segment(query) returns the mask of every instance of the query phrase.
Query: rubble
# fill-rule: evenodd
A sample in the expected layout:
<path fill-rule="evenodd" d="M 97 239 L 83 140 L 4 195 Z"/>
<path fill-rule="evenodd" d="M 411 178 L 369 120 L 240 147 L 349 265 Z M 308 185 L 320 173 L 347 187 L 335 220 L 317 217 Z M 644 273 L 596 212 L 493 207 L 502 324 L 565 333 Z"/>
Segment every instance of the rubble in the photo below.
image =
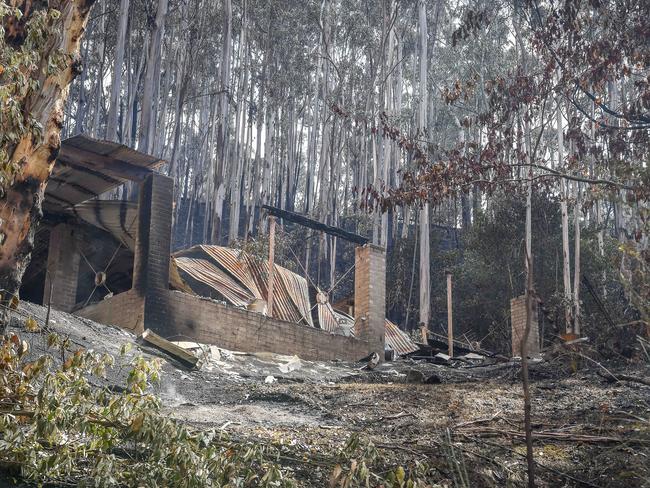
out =
<path fill-rule="evenodd" d="M 470 474 L 471 486 L 521 486 L 525 470 L 520 365 L 517 361 L 499 362 L 489 357 L 449 358 L 448 365 L 410 358 L 379 364 L 372 370 L 359 370 L 359 364 L 340 361 L 306 361 L 290 355 L 230 351 L 186 341 L 175 344 L 204 359 L 200 370 L 179 369 L 175 361 L 164 361 L 162 378 L 155 390 L 170 417 L 202 429 L 214 429 L 240 439 L 263 442 L 277 442 L 286 447 L 288 457 L 319 456 L 339 450 L 351 434 L 363 434 L 389 463 L 426 462 L 441 469 L 434 475 L 441 486 L 454 486 L 454 477 L 445 469 L 451 445 L 458 461 Z M 538 486 L 584 486 L 613 487 L 642 486 L 642 480 L 650 478 L 650 450 L 649 385 L 624 381 L 611 382 L 600 376 L 601 368 L 585 361 L 580 370 L 573 372 L 570 362 L 554 357 L 530 364 L 536 461 L 539 469 Z M 24 322 L 28 316 L 43 324 L 45 308 L 22 302 L 10 330 L 24 334 L 33 355 L 47 352 L 47 332 L 65 334 L 74 346 L 108 352 L 117 356 L 125 343 L 136 345 L 126 356 L 156 357 L 159 353 L 149 347 L 138 350 L 136 335 L 53 310 L 49 331 L 25 333 Z M 605 364 L 616 377 L 650 377 L 649 364 Z M 127 371 L 111 370 L 105 381 L 110 385 L 122 385 Z M 301 472 L 307 486 L 324 486 L 309 470 Z"/>
<path fill-rule="evenodd" d="M 196 368 L 199 361 L 198 357 L 179 346 L 159 336 L 149 329 L 147 329 L 137 338 L 142 341 L 143 341 L 168 354 L 185 366 L 192 368 Z"/>

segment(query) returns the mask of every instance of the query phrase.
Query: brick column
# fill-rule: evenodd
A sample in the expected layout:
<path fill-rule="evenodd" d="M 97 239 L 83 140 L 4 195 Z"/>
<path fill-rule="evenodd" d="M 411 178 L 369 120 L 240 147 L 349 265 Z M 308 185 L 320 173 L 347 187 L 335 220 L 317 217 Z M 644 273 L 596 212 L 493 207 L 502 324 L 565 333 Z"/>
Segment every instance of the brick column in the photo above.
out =
<path fill-rule="evenodd" d="M 524 295 L 511 299 L 511 319 L 512 341 L 512 355 L 521 357 L 521 341 L 525 332 L 526 324 L 526 297 Z M 533 302 L 533 314 L 531 324 L 531 329 L 529 333 L 527 344 L 528 352 L 528 357 L 538 356 L 540 352 L 538 319 L 536 301 Z"/>
<path fill-rule="evenodd" d="M 46 306 L 49 302 L 53 308 L 66 312 L 71 312 L 76 304 L 76 298 L 80 259 L 80 255 L 77 249 L 76 238 L 72 226 L 65 224 L 59 224 L 52 229 L 50 234 L 43 302 Z"/>
<path fill-rule="evenodd" d="M 138 227 L 134 257 L 133 288 L 144 300 L 144 328 L 150 328 L 164 337 L 173 334 L 167 319 L 167 298 L 169 287 L 169 274 L 171 243 L 173 192 L 173 179 L 157 173 L 152 173 L 140 184 L 138 214 Z"/>
<path fill-rule="evenodd" d="M 356 337 L 369 343 L 369 352 L 377 352 L 382 362 L 384 358 L 385 330 L 385 249 L 369 244 L 355 248 L 355 333 Z"/>

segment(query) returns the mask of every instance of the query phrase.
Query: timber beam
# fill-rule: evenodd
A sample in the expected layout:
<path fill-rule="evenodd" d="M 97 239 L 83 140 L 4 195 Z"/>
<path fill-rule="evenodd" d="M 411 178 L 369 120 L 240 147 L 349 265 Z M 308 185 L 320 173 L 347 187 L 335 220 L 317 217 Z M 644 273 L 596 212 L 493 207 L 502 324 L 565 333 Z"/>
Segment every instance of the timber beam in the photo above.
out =
<path fill-rule="evenodd" d="M 89 151 L 64 144 L 62 144 L 57 160 L 74 166 L 86 168 L 94 171 L 103 173 L 113 178 L 117 178 L 140 182 L 153 172 L 151 169 L 135 165 L 109 156 L 105 156 Z"/>
<path fill-rule="evenodd" d="M 268 214 L 312 229 L 317 230 L 360 245 L 364 245 L 368 243 L 369 239 L 363 236 L 345 230 L 340 228 L 328 225 L 300 214 L 268 205 L 263 205 L 262 208 L 268 212 Z"/>

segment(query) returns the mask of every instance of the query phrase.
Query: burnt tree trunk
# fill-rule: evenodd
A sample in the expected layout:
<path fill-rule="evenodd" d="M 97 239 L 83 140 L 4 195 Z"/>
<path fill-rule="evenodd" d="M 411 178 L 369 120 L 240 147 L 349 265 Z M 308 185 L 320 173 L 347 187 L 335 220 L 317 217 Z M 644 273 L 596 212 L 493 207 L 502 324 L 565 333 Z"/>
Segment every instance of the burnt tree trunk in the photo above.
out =
<path fill-rule="evenodd" d="M 21 138 L 14 147 L 5 148 L 10 156 L 10 160 L 20 168 L 17 176 L 6 188 L 0 199 L 0 287 L 4 301 L 18 293 L 22 278 L 30 259 L 35 228 L 42 215 L 42 204 L 45 186 L 61 145 L 60 133 L 63 122 L 64 103 L 68 95 L 70 83 L 80 71 L 79 48 L 93 0 L 63 0 L 54 3 L 61 14 L 58 19 L 51 21 L 38 68 L 32 71 L 32 77 L 38 81 L 38 88 L 30 92 L 21 102 L 24 114 L 40 123 L 43 129 L 41 138 L 29 133 Z M 5 42 L 16 50 L 20 49 L 27 33 L 16 35 L 15 30 L 5 30 Z M 62 53 L 68 56 L 63 68 L 52 73 L 46 69 L 51 57 L 56 53 Z M 21 20 L 22 26 L 34 12 L 30 8 L 31 3 L 25 0 L 20 8 L 26 13 Z M 2 307 L 0 315 L 0 333 L 4 333 L 7 320 L 6 308 Z M 11 23 L 12 19 L 4 18 L 3 24 Z"/>

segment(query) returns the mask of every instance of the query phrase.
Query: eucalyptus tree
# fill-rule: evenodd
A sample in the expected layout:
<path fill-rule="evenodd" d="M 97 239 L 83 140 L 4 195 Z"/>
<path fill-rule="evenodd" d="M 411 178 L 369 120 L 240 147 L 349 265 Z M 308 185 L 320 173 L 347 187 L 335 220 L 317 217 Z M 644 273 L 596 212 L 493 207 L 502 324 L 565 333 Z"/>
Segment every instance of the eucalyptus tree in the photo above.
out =
<path fill-rule="evenodd" d="M 35 228 L 41 216 L 44 190 L 61 142 L 60 134 L 64 116 L 64 104 L 69 92 L 69 84 L 79 72 L 79 46 L 93 2 L 82 0 L 64 0 L 53 6 L 42 4 L 33 5 L 29 2 L 0 2 L 0 20 L 2 28 L 0 44 L 0 195 L 2 202 L 0 209 L 0 287 L 3 291 L 3 300 L 12 299 L 18 292 L 23 275 L 30 258 Z"/>

